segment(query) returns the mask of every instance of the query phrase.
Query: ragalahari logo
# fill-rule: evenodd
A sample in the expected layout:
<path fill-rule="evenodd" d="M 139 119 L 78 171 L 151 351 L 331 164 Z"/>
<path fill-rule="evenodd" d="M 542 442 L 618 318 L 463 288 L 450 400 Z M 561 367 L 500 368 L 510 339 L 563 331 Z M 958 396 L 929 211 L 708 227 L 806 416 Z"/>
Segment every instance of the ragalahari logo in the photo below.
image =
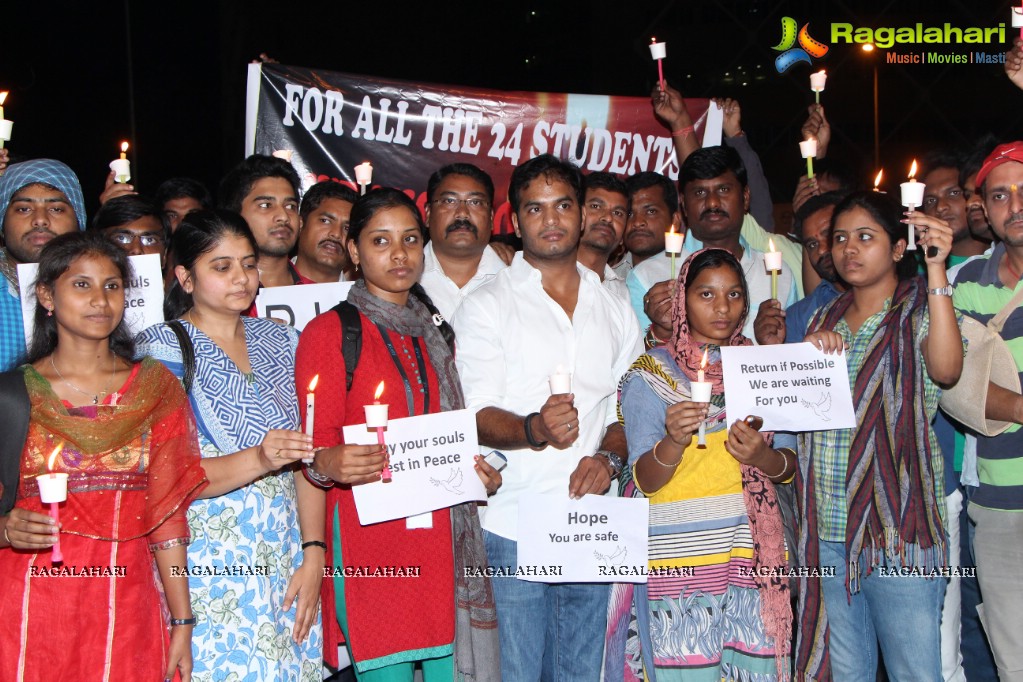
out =
<path fill-rule="evenodd" d="M 782 18 L 782 38 L 778 45 L 771 48 L 782 53 L 774 60 L 777 72 L 782 73 L 798 62 L 805 62 L 809 64 L 815 59 L 820 59 L 829 52 L 829 47 L 811 37 L 808 32 L 808 24 L 804 24 L 797 32 L 798 23 L 792 18 L 787 16 Z M 798 47 L 795 46 L 798 41 Z"/>

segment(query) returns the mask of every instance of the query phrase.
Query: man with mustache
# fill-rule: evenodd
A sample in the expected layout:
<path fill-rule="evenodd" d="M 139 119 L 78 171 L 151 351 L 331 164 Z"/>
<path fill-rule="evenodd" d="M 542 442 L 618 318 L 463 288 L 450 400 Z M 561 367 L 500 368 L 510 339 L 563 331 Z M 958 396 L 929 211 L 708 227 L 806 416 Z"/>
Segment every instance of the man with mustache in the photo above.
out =
<path fill-rule="evenodd" d="M 990 241 L 975 236 L 970 228 L 967 212 L 967 202 L 964 190 L 960 183 L 960 173 L 962 162 L 958 156 L 946 150 L 938 150 L 928 155 L 924 161 L 924 172 L 920 177 L 925 186 L 922 210 L 928 215 L 940 218 L 948 223 L 953 231 L 953 244 L 946 265 L 952 267 L 964 262 L 971 257 L 982 253 L 990 246 Z"/>
<path fill-rule="evenodd" d="M 465 163 L 454 163 L 438 169 L 428 180 L 425 213 L 430 239 L 424 250 L 424 271 L 420 282 L 444 318 L 450 320 L 467 295 L 493 278 L 508 265 L 489 243 L 493 228 L 494 206 L 494 185 L 489 175 L 474 165 Z"/>
<path fill-rule="evenodd" d="M 9 165 L 0 177 L 0 231 L 3 237 L 4 247 L 0 252 L 0 270 L 4 277 L 0 291 L 0 372 L 13 368 L 26 351 L 17 268 L 17 264 L 38 262 L 43 246 L 57 236 L 85 228 L 86 218 L 83 196 L 78 178 L 72 170 L 60 161 L 48 159 L 37 159 Z"/>
<path fill-rule="evenodd" d="M 779 301 L 769 299 L 761 302 L 754 324 L 755 336 L 758 344 L 797 343 L 803 341 L 809 321 L 816 309 L 837 297 L 846 287 L 837 274 L 831 256 L 831 220 L 834 208 L 845 196 L 840 192 L 830 192 L 813 196 L 803 203 L 794 216 L 793 231 L 799 238 L 811 266 L 822 282 L 812 292 L 783 311 Z"/>
<path fill-rule="evenodd" d="M 630 206 L 626 184 L 610 173 L 594 172 L 584 178 L 585 194 L 582 213 L 583 219 L 583 229 L 577 257 L 578 262 L 595 272 L 608 290 L 628 301 L 629 293 L 625 281 L 608 264 L 609 258 L 622 241 Z"/>
<path fill-rule="evenodd" d="M 359 195 L 352 189 L 331 179 L 316 184 L 309 188 L 303 197 L 300 208 L 300 229 L 297 248 L 297 254 L 294 265 L 301 278 L 317 283 L 329 283 L 347 280 L 346 271 L 348 267 L 347 250 L 345 246 L 352 207 Z"/>
<path fill-rule="evenodd" d="M 1001 682 L 1023 680 L 1023 579 L 1018 569 L 1023 561 L 1023 487 L 1023 414 L 1023 395 L 989 382 L 984 413 L 988 419 L 1010 422 L 1012 426 L 998 436 L 977 438 L 977 468 L 979 486 L 968 502 L 968 515 L 976 525 L 974 549 L 981 592 L 983 621 Z M 1023 141 L 1014 141 L 995 148 L 982 165 L 976 179 L 990 225 L 1000 241 L 989 255 L 982 255 L 964 264 L 956 277 L 953 297 L 955 308 L 984 324 L 1007 304 L 1020 284 L 1023 267 Z M 1007 317 L 1001 334 L 1013 355 L 1016 371 L 1023 369 L 1023 307 L 1018 307 Z M 1021 43 L 1017 42 L 1014 52 L 1019 52 Z"/>
<path fill-rule="evenodd" d="M 299 176 L 290 163 L 275 157 L 257 154 L 249 157 L 233 168 L 222 180 L 219 189 L 219 199 L 221 207 L 240 213 L 247 223 L 257 242 L 260 287 L 284 286 L 312 282 L 301 278 L 289 260 L 289 255 L 297 242 L 299 222 Z"/>

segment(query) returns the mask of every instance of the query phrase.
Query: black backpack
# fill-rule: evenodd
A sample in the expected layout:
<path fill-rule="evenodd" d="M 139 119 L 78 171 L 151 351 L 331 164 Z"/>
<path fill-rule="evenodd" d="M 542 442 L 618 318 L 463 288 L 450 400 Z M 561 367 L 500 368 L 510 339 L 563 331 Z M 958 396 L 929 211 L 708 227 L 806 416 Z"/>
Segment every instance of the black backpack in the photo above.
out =
<path fill-rule="evenodd" d="M 0 515 L 7 515 L 15 504 L 20 478 L 20 462 L 28 430 L 31 407 L 23 373 L 19 368 L 0 374 L 0 432 L 3 436 L 0 440 L 0 484 L 2 491 L 0 498 Z"/>
<path fill-rule="evenodd" d="M 361 354 L 362 336 L 361 318 L 358 309 L 347 300 L 343 300 L 331 309 L 339 316 L 343 334 L 342 347 L 342 355 L 346 370 L 346 391 L 350 391 L 353 381 L 356 368 Z"/>

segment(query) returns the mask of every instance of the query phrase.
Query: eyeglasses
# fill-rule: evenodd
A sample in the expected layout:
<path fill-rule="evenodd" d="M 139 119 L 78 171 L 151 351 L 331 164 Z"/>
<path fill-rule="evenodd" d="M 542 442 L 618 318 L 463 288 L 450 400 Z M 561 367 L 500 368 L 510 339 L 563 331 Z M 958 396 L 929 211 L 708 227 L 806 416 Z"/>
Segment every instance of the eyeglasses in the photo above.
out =
<path fill-rule="evenodd" d="M 111 239 L 118 245 L 124 247 L 132 245 L 137 239 L 142 247 L 149 247 L 161 245 L 164 241 L 162 236 L 154 234 L 145 234 L 139 235 L 127 232 L 118 232 L 111 235 Z"/>
<path fill-rule="evenodd" d="M 432 200 L 432 203 L 440 209 L 449 210 L 453 210 L 460 204 L 464 204 L 468 210 L 474 211 L 487 209 L 490 205 L 488 200 L 476 197 L 472 197 L 465 199 L 458 198 L 453 196 L 445 196 Z"/>

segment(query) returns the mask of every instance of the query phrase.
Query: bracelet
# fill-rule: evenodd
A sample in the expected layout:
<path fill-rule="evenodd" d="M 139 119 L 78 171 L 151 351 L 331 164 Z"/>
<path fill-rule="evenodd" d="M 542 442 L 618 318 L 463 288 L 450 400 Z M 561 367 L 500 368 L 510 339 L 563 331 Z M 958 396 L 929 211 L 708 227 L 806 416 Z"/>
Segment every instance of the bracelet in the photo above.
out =
<path fill-rule="evenodd" d="M 545 447 L 548 445 L 548 441 L 537 441 L 533 433 L 531 426 L 531 421 L 533 417 L 539 416 L 540 412 L 534 412 L 526 415 L 524 422 L 524 429 L 527 442 L 533 449 L 540 449 Z"/>
<path fill-rule="evenodd" d="M 8 545 L 9 546 L 13 547 L 13 545 L 8 535 L 8 531 L 7 524 L 5 523 L 3 532 L 4 538 Z"/>
<path fill-rule="evenodd" d="M 177 626 L 190 625 L 195 626 L 197 623 L 197 619 L 194 615 L 193 617 L 182 619 L 171 619 L 170 624 L 172 627 Z"/>
<path fill-rule="evenodd" d="M 301 548 L 304 552 L 304 550 L 310 547 L 319 547 L 326 551 L 327 549 L 327 545 L 325 542 L 316 540 L 317 541 L 308 541 L 301 544 Z"/>
<path fill-rule="evenodd" d="M 694 132 L 694 125 L 690 125 L 678 130 L 672 132 L 671 137 L 681 137 L 684 141 L 688 136 L 688 135 Z"/>
<path fill-rule="evenodd" d="M 667 464 L 663 462 L 657 457 L 656 450 L 658 445 L 662 442 L 663 438 L 656 442 L 654 446 L 651 453 L 655 462 L 660 465 L 666 468 L 670 468 L 674 469 L 681 463 L 682 457 L 676 462 L 672 464 Z"/>
<path fill-rule="evenodd" d="M 783 460 L 783 467 L 782 471 L 777 474 L 771 475 L 764 473 L 769 479 L 773 479 L 782 477 L 788 469 L 789 463 L 787 454 L 785 452 L 786 448 L 773 450 L 778 453 L 782 456 Z"/>
<path fill-rule="evenodd" d="M 305 470 L 308 477 L 323 487 L 331 487 L 334 482 L 329 476 L 320 474 L 315 471 L 311 465 L 306 465 Z"/>

